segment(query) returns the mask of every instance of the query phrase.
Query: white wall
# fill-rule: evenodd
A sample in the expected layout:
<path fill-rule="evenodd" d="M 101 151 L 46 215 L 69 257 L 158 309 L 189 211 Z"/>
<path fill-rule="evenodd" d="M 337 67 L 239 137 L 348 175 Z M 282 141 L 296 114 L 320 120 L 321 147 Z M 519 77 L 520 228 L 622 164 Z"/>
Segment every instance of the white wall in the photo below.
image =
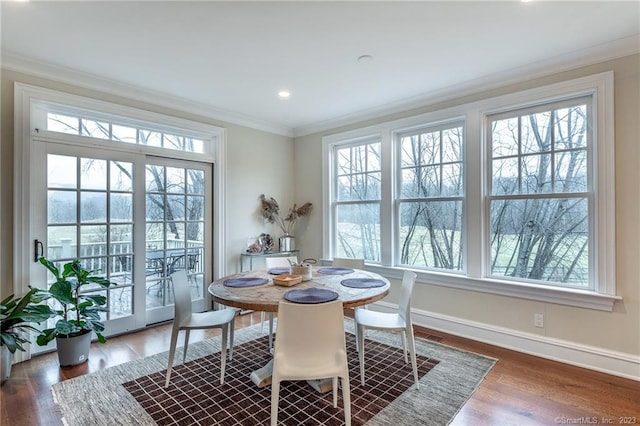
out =
<path fill-rule="evenodd" d="M 416 286 L 413 303 L 416 320 L 424 325 L 540 355 L 640 379 L 640 123 L 640 55 L 627 57 L 458 99 L 373 120 L 296 138 L 295 143 L 296 183 L 296 199 L 305 196 L 317 205 L 321 204 L 322 178 L 321 161 L 323 136 L 513 92 L 605 71 L 613 70 L 615 82 L 616 193 L 616 210 L 617 292 L 624 300 L 615 304 L 613 313 L 449 288 L 422 283 Z M 310 255 L 318 256 L 322 255 L 322 217 L 318 209 L 314 214 L 303 237 L 304 245 Z M 536 329 L 533 325 L 533 313 L 544 313 L 545 327 Z M 397 285 L 387 300 L 397 301 Z"/>

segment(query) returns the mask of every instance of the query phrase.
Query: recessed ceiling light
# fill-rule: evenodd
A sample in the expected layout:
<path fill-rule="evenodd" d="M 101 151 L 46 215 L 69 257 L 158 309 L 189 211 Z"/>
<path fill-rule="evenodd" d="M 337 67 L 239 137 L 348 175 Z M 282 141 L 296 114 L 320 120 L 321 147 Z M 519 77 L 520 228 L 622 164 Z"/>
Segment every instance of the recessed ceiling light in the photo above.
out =
<path fill-rule="evenodd" d="M 374 60 L 372 55 L 365 54 L 360 56 L 357 59 L 358 62 L 363 63 L 368 63 Z"/>
<path fill-rule="evenodd" d="M 290 92 L 286 90 L 281 90 L 280 92 L 279 90 L 278 96 L 281 98 L 286 98 L 290 97 Z"/>

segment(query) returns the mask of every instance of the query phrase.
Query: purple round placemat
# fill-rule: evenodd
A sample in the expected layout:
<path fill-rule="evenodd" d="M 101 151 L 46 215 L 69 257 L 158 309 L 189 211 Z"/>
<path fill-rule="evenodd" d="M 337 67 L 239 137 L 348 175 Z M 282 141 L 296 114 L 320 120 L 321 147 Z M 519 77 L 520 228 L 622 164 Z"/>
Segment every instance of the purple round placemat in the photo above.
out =
<path fill-rule="evenodd" d="M 250 287 L 262 285 L 266 284 L 270 281 L 268 279 L 256 277 L 242 277 L 238 278 L 234 278 L 228 279 L 223 282 L 223 285 L 230 287 Z"/>
<path fill-rule="evenodd" d="M 387 284 L 383 280 L 370 278 L 353 278 L 351 279 L 346 279 L 341 281 L 341 285 L 348 287 L 355 288 L 370 288 L 381 287 Z"/>
<path fill-rule="evenodd" d="M 339 297 L 339 293 L 326 289 L 308 288 L 306 289 L 300 289 L 287 291 L 284 295 L 285 299 L 291 302 L 300 303 L 313 304 L 327 302 L 335 300 Z"/>
<path fill-rule="evenodd" d="M 268 270 L 268 273 L 274 275 L 289 274 L 290 272 L 290 268 L 288 267 L 276 267 Z"/>
<path fill-rule="evenodd" d="M 350 268 L 340 267 L 325 267 L 327 268 L 322 268 L 317 271 L 319 274 L 334 275 L 342 275 L 349 274 L 354 272 L 354 270 Z"/>

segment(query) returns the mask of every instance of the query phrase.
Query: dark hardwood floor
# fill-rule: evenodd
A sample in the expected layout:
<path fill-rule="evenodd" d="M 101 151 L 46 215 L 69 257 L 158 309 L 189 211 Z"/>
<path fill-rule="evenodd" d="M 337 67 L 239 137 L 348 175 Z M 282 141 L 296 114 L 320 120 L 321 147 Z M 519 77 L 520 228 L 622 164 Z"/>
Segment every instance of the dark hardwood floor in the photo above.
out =
<path fill-rule="evenodd" d="M 434 331 L 416 327 L 416 336 L 438 341 L 443 344 L 497 358 L 498 362 L 453 421 L 451 425 L 540 425 L 573 424 L 640 424 L 640 383 L 524 354 Z M 93 343 L 89 361 L 79 366 L 62 369 L 58 366 L 56 353 L 45 354 L 13 366 L 11 378 L 1 386 L 1 424 L 9 426 L 34 425 L 61 425 L 60 415 L 53 400 L 50 388 L 54 383 L 168 350 L 171 324 L 163 324 L 130 334 L 111 338 L 104 344 Z M 237 329 L 260 322 L 260 313 L 237 316 L 236 323 Z M 218 330 L 191 332 L 193 342 L 218 334 Z"/>

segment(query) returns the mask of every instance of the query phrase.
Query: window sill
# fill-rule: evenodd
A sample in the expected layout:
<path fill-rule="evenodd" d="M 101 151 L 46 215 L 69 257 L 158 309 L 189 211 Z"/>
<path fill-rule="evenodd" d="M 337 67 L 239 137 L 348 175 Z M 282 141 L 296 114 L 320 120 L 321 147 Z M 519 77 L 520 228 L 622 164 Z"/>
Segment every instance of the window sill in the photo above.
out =
<path fill-rule="evenodd" d="M 476 279 L 458 275 L 428 272 L 420 270 L 413 270 L 418 276 L 415 282 L 453 288 L 527 299 L 578 307 L 611 312 L 616 301 L 623 300 L 618 296 L 601 294 L 590 291 L 562 288 L 556 288 L 534 284 L 506 282 L 494 279 Z M 389 278 L 402 279 L 404 268 L 389 267 L 369 264 L 365 268 Z"/>

